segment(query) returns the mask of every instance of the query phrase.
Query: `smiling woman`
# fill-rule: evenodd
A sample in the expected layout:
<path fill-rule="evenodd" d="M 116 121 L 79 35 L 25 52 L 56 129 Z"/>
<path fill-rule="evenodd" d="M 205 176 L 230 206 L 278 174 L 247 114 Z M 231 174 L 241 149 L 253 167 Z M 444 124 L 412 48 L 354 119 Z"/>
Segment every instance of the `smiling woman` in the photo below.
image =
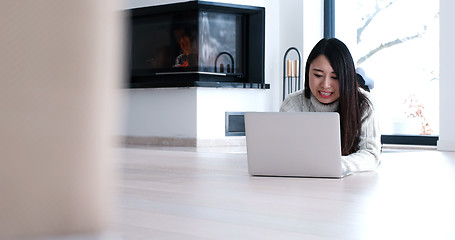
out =
<path fill-rule="evenodd" d="M 353 172 L 368 171 L 374 170 L 379 163 L 380 145 L 380 135 L 373 104 L 370 99 L 370 94 L 362 89 L 358 87 L 355 69 L 352 57 L 348 49 L 344 43 L 337 39 L 333 38 L 329 39 L 321 39 L 316 45 L 311 52 L 306 63 L 305 74 L 305 89 L 289 95 L 282 104 L 280 111 L 291 112 L 338 112 L 340 116 L 341 142 L 341 149 L 343 156 L 343 168 L 346 174 Z"/>
<path fill-rule="evenodd" d="M 339 82 L 337 77 L 327 58 L 323 54 L 314 59 L 310 66 L 309 81 L 310 88 L 313 95 L 322 103 L 328 104 L 333 102 L 337 100 L 340 96 L 339 87 Z"/>

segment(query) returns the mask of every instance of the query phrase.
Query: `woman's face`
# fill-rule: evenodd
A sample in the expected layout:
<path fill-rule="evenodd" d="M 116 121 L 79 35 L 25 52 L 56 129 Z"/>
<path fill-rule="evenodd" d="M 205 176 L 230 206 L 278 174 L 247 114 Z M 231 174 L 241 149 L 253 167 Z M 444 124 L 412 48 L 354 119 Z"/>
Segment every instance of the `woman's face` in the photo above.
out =
<path fill-rule="evenodd" d="M 339 86 L 339 81 L 337 75 L 335 74 L 331 65 L 327 58 L 323 55 L 319 55 L 310 65 L 309 74 L 309 83 L 310 89 L 312 93 L 316 98 L 316 99 L 322 103 L 327 104 L 331 103 L 335 101 L 340 97 Z"/>

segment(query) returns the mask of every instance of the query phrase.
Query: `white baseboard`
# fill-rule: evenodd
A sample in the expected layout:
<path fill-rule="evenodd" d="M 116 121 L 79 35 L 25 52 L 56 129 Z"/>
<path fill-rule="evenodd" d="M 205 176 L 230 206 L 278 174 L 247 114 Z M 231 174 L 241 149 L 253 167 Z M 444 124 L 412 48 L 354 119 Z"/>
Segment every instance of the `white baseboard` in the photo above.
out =
<path fill-rule="evenodd" d="M 455 141 L 439 140 L 438 139 L 437 146 L 437 150 L 440 151 L 455 151 Z"/>
<path fill-rule="evenodd" d="M 133 136 L 125 136 L 127 137 L 122 137 L 121 142 L 126 145 L 141 146 L 161 146 L 182 147 L 196 147 L 197 142 L 195 138 L 188 138 L 166 137 L 153 137 Z"/>
<path fill-rule="evenodd" d="M 197 146 L 200 147 L 242 147 L 246 146 L 246 140 L 245 136 L 227 136 L 229 137 L 206 139 L 197 138 Z"/>
<path fill-rule="evenodd" d="M 121 137 L 120 143 L 124 145 L 141 146 L 159 146 L 182 147 L 242 147 L 246 146 L 246 140 L 245 136 L 233 136 L 218 138 L 189 138 L 167 137 L 154 137 L 132 136 Z"/>

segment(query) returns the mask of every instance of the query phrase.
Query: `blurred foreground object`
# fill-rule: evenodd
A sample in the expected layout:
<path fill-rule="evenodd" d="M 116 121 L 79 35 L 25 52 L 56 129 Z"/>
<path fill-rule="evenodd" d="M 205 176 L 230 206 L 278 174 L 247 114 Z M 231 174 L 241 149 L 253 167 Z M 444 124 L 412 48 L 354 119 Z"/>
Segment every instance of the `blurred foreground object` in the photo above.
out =
<path fill-rule="evenodd" d="M 112 217 L 115 177 L 114 135 L 118 124 L 118 92 L 123 72 L 121 60 L 123 21 L 117 1 L 107 0 L 47 1 L 0 1 L 0 27 L 2 34 L 0 41 L 0 181 L 0 239 L 42 239 L 50 237 L 84 234 L 97 234 L 108 230 Z"/>

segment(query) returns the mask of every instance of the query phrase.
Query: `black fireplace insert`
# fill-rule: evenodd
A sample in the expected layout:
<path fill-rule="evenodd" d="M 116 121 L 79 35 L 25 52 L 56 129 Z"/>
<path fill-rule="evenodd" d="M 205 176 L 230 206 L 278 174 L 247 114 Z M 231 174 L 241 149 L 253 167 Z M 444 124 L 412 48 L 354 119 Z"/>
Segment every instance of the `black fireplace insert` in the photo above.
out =
<path fill-rule="evenodd" d="M 185 2 L 133 9 L 130 10 L 130 75 L 129 88 L 183 87 L 214 87 L 269 88 L 269 84 L 264 84 L 264 63 L 265 11 L 264 7 L 258 7 L 199 1 Z"/>

